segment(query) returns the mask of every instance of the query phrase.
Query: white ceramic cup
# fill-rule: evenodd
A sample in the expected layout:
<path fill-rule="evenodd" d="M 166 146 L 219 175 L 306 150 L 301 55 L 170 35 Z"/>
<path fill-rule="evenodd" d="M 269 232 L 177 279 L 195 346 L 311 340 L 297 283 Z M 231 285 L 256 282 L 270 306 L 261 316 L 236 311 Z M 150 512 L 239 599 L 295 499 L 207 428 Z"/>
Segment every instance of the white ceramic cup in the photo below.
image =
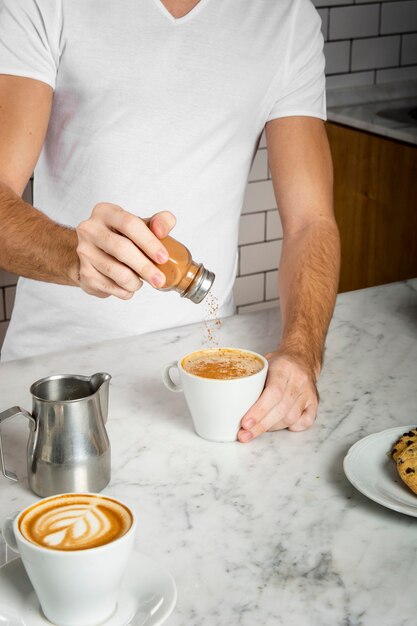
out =
<path fill-rule="evenodd" d="M 2 526 L 2 532 L 7 545 L 13 550 L 19 553 L 28 576 L 35 590 L 43 612 L 47 619 L 58 626 L 92 626 L 103 622 L 111 617 L 116 610 L 118 594 L 130 555 L 133 550 L 136 527 L 136 519 L 132 510 L 119 500 L 111 497 L 129 510 L 132 516 L 132 525 L 124 535 L 104 545 L 87 549 L 66 551 L 45 548 L 26 539 L 19 530 L 19 519 L 32 505 L 14 516 L 6 519 Z M 78 495 L 95 495 L 106 498 L 101 494 L 74 494 Z M 42 500 L 47 500 L 58 497 L 53 496 Z M 72 494 L 61 494 L 67 496 Z"/>
<path fill-rule="evenodd" d="M 236 441 L 240 426 L 241 420 L 250 407 L 256 402 L 263 390 L 268 368 L 268 362 L 262 355 L 248 350 L 237 348 L 219 348 L 226 350 L 235 350 L 256 356 L 263 362 L 264 366 L 260 371 L 249 376 L 230 379 L 224 379 L 204 378 L 187 372 L 182 365 L 182 361 L 191 354 L 185 355 L 178 360 L 165 365 L 162 375 L 163 381 L 167 388 L 174 392 L 183 392 L 192 417 L 195 430 L 199 436 L 205 439 L 217 442 L 229 442 Z M 171 369 L 178 369 L 180 384 L 176 383 L 171 377 Z M 210 352 L 211 349 L 194 351 L 197 352 Z M 213 351 L 220 350 L 214 347 Z"/>

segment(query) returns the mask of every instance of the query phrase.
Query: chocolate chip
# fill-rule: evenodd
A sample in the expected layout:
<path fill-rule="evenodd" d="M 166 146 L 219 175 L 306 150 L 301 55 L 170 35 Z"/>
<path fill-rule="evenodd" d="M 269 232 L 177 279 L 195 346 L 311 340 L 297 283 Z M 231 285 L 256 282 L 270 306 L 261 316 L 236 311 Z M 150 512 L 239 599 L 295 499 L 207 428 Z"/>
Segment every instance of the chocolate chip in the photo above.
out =
<path fill-rule="evenodd" d="M 408 474 L 415 473 L 415 469 L 414 469 L 410 467 L 409 466 L 406 470 L 406 474 Z"/>

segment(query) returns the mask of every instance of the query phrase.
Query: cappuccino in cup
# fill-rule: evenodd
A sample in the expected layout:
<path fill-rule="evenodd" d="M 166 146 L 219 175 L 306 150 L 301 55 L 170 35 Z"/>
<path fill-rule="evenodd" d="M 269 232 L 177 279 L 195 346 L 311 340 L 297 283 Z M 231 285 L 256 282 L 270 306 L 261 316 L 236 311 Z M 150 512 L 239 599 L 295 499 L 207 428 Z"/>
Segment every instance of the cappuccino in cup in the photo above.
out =
<path fill-rule="evenodd" d="M 217 349 L 208 349 L 195 352 L 183 358 L 181 364 L 185 371 L 191 374 L 205 378 L 219 379 L 226 380 L 250 376 L 260 371 L 264 368 L 264 361 L 257 355 L 246 351 L 227 348 L 219 348 Z"/>
<path fill-rule="evenodd" d="M 120 588 L 134 544 L 136 525 L 135 516 L 130 508 L 119 500 L 99 494 L 81 494 L 73 493 L 53 496 L 44 499 L 26 508 L 17 517 L 6 520 L 3 525 L 3 535 L 9 547 L 19 553 L 28 576 L 33 586 L 44 614 L 49 621 L 58 626 L 92 626 L 106 621 L 115 613 Z"/>
<path fill-rule="evenodd" d="M 259 397 L 264 387 L 269 363 L 262 355 L 248 350 L 226 347 L 200 350 L 190 353 L 167 365 L 163 371 L 163 382 L 170 391 L 179 392 L 183 391 L 197 434 L 205 439 L 220 442 L 236 441 L 242 418 Z M 171 369 L 177 369 L 180 380 L 179 384 L 171 378 Z"/>

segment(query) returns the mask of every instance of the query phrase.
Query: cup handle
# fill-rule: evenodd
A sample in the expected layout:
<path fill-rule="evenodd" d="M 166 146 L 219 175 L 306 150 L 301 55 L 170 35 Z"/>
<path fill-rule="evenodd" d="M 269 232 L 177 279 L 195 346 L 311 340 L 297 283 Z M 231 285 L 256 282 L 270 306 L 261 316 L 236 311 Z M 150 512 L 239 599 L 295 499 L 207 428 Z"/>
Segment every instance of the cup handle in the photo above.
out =
<path fill-rule="evenodd" d="M 16 540 L 13 528 L 13 524 L 15 519 L 19 513 L 18 511 L 3 521 L 1 531 L 2 531 L 2 535 L 8 547 L 13 551 L 19 553 L 19 551 Z"/>
<path fill-rule="evenodd" d="M 178 369 L 178 365 L 176 361 L 173 361 L 165 366 L 162 373 L 162 379 L 166 387 L 171 391 L 176 392 L 180 392 L 184 390 L 181 385 L 174 382 L 171 377 L 170 370 L 174 368 Z"/>

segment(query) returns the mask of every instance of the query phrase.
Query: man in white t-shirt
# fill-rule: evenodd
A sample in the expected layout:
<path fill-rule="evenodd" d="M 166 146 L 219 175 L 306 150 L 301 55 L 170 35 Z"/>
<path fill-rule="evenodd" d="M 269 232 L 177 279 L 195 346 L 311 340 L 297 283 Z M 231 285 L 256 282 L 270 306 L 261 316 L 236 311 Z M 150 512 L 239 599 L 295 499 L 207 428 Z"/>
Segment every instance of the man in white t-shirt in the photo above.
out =
<path fill-rule="evenodd" d="M 127 0 L 0 0 L 0 266 L 20 276 L 13 314 L 1 354 L 4 360 L 195 322 L 203 318 L 203 308 L 173 293 L 157 291 L 165 279 L 154 263 L 164 263 L 168 254 L 160 241 L 177 223 L 173 234 L 192 251 L 194 258 L 216 274 L 215 290 L 222 316 L 233 314 L 232 288 L 236 271 L 238 223 L 247 179 L 262 131 L 266 128 L 269 161 L 284 234 L 279 280 L 283 329 L 280 345 L 271 347 L 269 374 L 264 394 L 243 419 L 239 439 L 246 442 L 267 430 L 308 428 L 316 417 L 318 401 L 316 380 L 321 368 L 324 341 L 335 302 L 339 263 L 339 239 L 332 208 L 332 167 L 324 128 L 325 96 L 323 46 L 319 17 L 309 0 Z M 20 197 L 34 169 L 34 207 Z M 153 216 L 148 227 L 138 216 Z"/>

